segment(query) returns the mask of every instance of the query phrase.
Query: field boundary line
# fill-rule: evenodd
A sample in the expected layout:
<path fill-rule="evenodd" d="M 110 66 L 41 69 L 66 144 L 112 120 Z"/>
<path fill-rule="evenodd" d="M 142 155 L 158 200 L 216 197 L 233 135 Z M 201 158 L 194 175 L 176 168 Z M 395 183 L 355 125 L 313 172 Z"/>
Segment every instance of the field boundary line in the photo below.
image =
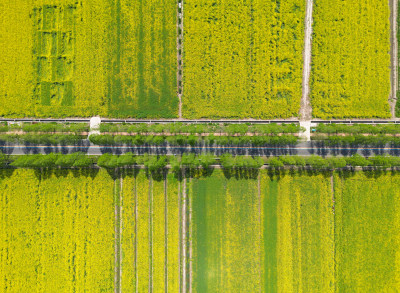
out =
<path fill-rule="evenodd" d="M 138 245 L 137 241 L 138 239 L 137 234 L 138 230 L 137 227 L 138 219 L 137 214 L 138 216 L 137 209 L 137 178 L 135 178 L 134 190 L 135 202 L 135 208 L 134 212 L 135 222 L 135 228 L 134 226 L 135 232 L 135 237 L 134 241 L 135 245 L 134 252 L 134 264 L 135 284 L 135 293 L 138 293 L 138 279 L 137 260 L 137 256 L 138 250 L 137 252 Z"/>
<path fill-rule="evenodd" d="M 300 107 L 300 111 L 299 116 L 300 120 L 311 120 L 312 116 L 312 106 L 310 100 L 310 84 L 312 49 L 312 40 L 313 6 L 313 0 L 307 0 L 305 15 L 305 29 L 304 38 L 303 61 L 303 70 L 302 91 L 302 95 Z"/>
<path fill-rule="evenodd" d="M 187 261 L 186 257 L 187 251 L 187 245 L 186 241 L 187 241 L 186 217 L 187 209 L 186 188 L 186 184 L 185 171 L 184 174 L 182 192 L 183 201 L 182 214 L 182 292 L 186 292 L 187 290 Z"/>
<path fill-rule="evenodd" d="M 391 110 L 392 119 L 396 119 L 396 105 L 397 101 L 398 79 L 398 41 L 397 37 L 398 25 L 397 21 L 398 15 L 398 0 L 389 0 L 390 12 L 390 22 L 391 34 L 390 38 L 391 44 L 391 92 L 389 96 L 389 103 Z"/>
<path fill-rule="evenodd" d="M 168 293 L 168 192 L 167 187 L 168 189 L 167 180 L 167 173 L 165 169 L 164 172 L 164 227 L 165 235 L 164 239 L 165 253 L 165 258 L 164 263 L 165 261 L 164 274 L 164 282 L 165 286 L 164 291 Z"/>
<path fill-rule="evenodd" d="M 122 246 L 122 242 L 123 234 L 122 236 L 123 218 L 122 216 L 123 212 L 123 179 L 121 171 L 120 173 L 120 183 L 119 202 L 119 280 L 120 287 L 119 290 L 120 293 L 122 292 Z"/>
<path fill-rule="evenodd" d="M 332 205 L 333 219 L 333 269 L 334 277 L 333 275 L 334 281 L 334 292 L 337 292 L 336 272 L 336 223 L 335 204 L 335 196 L 334 175 L 334 171 L 332 171 L 331 174 L 331 185 L 332 197 L 332 201 L 333 207 Z"/>
<path fill-rule="evenodd" d="M 190 191 L 188 199 L 189 203 L 189 217 L 187 225 L 188 225 L 189 229 L 189 281 L 188 279 L 189 287 L 189 293 L 193 292 L 192 291 L 192 269 L 193 261 L 192 257 L 193 253 L 192 248 L 192 238 L 193 234 L 192 227 L 192 199 L 193 193 L 192 188 L 190 188 Z M 191 187 L 192 185 L 192 178 L 190 178 L 189 181 L 189 186 Z"/>
<path fill-rule="evenodd" d="M 182 119 L 182 106 L 183 84 L 183 60 L 182 56 L 183 50 L 183 4 L 184 6 L 183 0 L 178 0 L 177 3 L 177 59 L 177 93 L 179 101 L 179 105 L 178 114 L 179 119 Z"/>
<path fill-rule="evenodd" d="M 178 210 L 179 216 L 178 214 L 179 222 L 179 279 L 179 292 L 182 292 L 182 240 L 182 214 L 182 204 L 181 187 L 181 183 L 179 180 L 178 187 Z"/>
<path fill-rule="evenodd" d="M 262 239 L 262 231 L 261 202 L 261 172 L 258 173 L 257 183 L 258 201 L 258 209 L 259 227 L 259 243 L 261 247 Z M 259 292 L 262 293 L 263 283 L 266 281 L 264 280 L 263 279 L 263 267 L 264 267 L 262 263 L 262 251 L 260 246 L 259 252 L 259 256 L 260 276 L 260 288 Z"/>
<path fill-rule="evenodd" d="M 153 292 L 153 179 L 151 175 L 149 175 L 149 189 L 148 194 L 149 214 L 149 259 L 149 293 Z"/>
<path fill-rule="evenodd" d="M 114 293 L 121 293 L 121 254 L 120 256 L 121 248 L 121 238 L 120 229 L 121 225 L 120 221 L 121 217 L 120 212 L 120 194 L 121 190 L 119 188 L 120 178 L 114 178 L 114 216 L 115 221 L 114 226 L 114 234 L 115 232 L 114 239 Z"/>

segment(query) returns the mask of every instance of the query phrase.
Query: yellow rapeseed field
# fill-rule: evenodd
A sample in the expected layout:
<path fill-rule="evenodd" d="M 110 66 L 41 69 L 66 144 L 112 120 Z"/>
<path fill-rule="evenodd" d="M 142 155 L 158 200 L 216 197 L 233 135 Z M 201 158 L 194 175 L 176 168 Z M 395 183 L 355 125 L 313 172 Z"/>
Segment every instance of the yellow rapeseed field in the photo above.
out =
<path fill-rule="evenodd" d="M 114 218 L 112 193 L 113 187 L 113 181 L 105 171 L 100 171 L 97 175 L 95 171 L 85 175 L 66 171 L 45 172 L 41 173 L 33 170 L 17 169 L 13 173 L 1 170 L 0 199 L 0 292 L 63 292 L 84 291 L 89 292 L 112 291 L 114 286 L 113 282 L 114 268 L 114 244 L 112 240 L 114 232 Z"/>
<path fill-rule="evenodd" d="M 85 117 L 95 115 L 119 117 L 177 117 L 178 105 L 176 74 L 177 55 L 176 48 L 176 3 L 170 1 L 86 0 L 81 1 L 61 0 L 5 0 L 0 3 L 0 101 L 0 116 L 27 117 L 59 117 L 74 116 Z"/>

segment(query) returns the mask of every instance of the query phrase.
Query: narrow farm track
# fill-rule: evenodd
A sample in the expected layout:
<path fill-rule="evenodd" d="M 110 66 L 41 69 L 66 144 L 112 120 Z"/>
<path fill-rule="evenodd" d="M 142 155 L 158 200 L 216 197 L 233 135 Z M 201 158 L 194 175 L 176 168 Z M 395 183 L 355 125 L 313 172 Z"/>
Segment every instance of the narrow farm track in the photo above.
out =
<path fill-rule="evenodd" d="M 182 209 L 182 240 L 181 238 L 182 244 L 182 286 L 181 291 L 182 293 L 187 292 L 187 224 L 186 226 L 187 220 L 187 204 L 186 183 L 186 178 L 183 179 L 182 194 L 182 202 L 183 200 Z"/>
<path fill-rule="evenodd" d="M 182 245 L 182 219 L 182 198 L 181 183 L 179 183 L 178 186 L 178 193 L 179 219 L 179 263 L 179 278 L 180 276 L 179 285 L 179 292 L 182 292 Z"/>
<path fill-rule="evenodd" d="M 114 189 L 115 221 L 115 236 L 114 252 L 115 256 L 114 275 L 114 293 L 121 293 L 121 208 L 120 195 L 121 191 L 120 187 L 120 179 L 115 179 L 114 184 Z"/>
<path fill-rule="evenodd" d="M 335 209 L 335 194 L 334 177 L 334 173 L 332 172 L 330 177 L 331 183 L 332 200 L 333 224 L 333 249 L 332 254 L 333 252 L 334 268 L 334 272 L 336 273 L 336 244 L 335 238 L 336 232 L 336 228 Z M 337 285 L 335 281 L 334 288 L 334 292 L 338 292 L 336 287 Z"/>
<path fill-rule="evenodd" d="M 153 292 L 153 238 L 153 187 L 153 180 L 151 176 L 149 178 L 148 196 L 149 210 L 149 239 L 150 247 L 149 245 L 150 250 L 149 254 L 150 258 L 149 273 L 149 293 Z"/>
<path fill-rule="evenodd" d="M 123 235 L 122 234 L 123 224 L 123 220 L 122 216 L 123 212 L 123 178 L 121 173 L 120 175 L 120 180 L 119 199 L 119 211 L 118 209 L 119 215 L 119 260 L 118 258 L 119 264 L 119 285 L 120 283 L 119 292 L 121 293 L 122 291 L 122 256 L 122 239 Z"/>
<path fill-rule="evenodd" d="M 258 214 L 259 228 L 260 226 L 259 233 L 259 237 L 258 237 L 260 245 L 261 245 L 262 241 L 262 226 L 261 207 L 261 175 L 259 172 L 257 179 L 257 189 L 258 209 Z M 261 249 L 260 248 L 259 255 L 259 262 L 261 268 L 263 261 Z M 263 270 L 260 270 L 260 275 L 259 277 L 261 281 L 263 277 Z M 260 286 L 260 288 L 259 292 L 262 293 L 262 287 L 264 286 Z"/>
<path fill-rule="evenodd" d="M 184 21 L 183 14 L 183 0 L 178 0 L 177 3 L 177 93 L 179 100 L 179 111 L 178 115 L 179 119 L 182 119 L 182 104 L 183 84 L 183 60 L 182 56 L 183 50 L 183 19 Z"/>
<path fill-rule="evenodd" d="M 305 19 L 304 49 L 303 56 L 304 63 L 303 68 L 302 97 L 299 116 L 301 120 L 307 121 L 312 119 L 312 108 L 310 100 L 310 84 L 309 86 L 311 70 L 312 40 L 312 24 L 313 20 L 312 16 L 313 10 L 313 0 L 307 0 Z"/>
<path fill-rule="evenodd" d="M 134 200 L 135 206 L 134 214 L 135 222 L 134 226 L 135 232 L 135 241 L 134 239 L 135 247 L 134 245 L 135 252 L 134 254 L 135 258 L 134 262 L 135 274 L 135 288 L 136 292 L 134 293 L 138 293 L 138 271 L 137 266 L 138 260 L 138 239 L 137 235 L 138 231 L 138 224 L 137 226 L 138 220 L 138 215 L 137 202 L 138 198 L 137 193 L 137 180 L 135 180 L 134 186 L 134 190 L 135 202 Z"/>
<path fill-rule="evenodd" d="M 165 259 L 164 276 L 164 280 L 165 286 L 164 291 L 168 293 L 168 190 L 167 173 L 164 172 L 164 224 L 165 236 L 164 240 L 165 250 Z"/>
<path fill-rule="evenodd" d="M 189 199 L 189 218 L 188 220 L 189 232 L 189 278 L 188 283 L 189 287 L 188 292 L 192 293 L 193 267 L 193 245 L 192 241 L 193 237 L 192 222 L 192 191 L 191 193 L 190 191 L 188 201 Z M 192 178 L 189 179 L 190 185 L 188 186 L 191 186 Z"/>
<path fill-rule="evenodd" d="M 389 0 L 390 10 L 391 10 L 390 15 L 391 37 L 391 78 L 391 94 L 389 98 L 389 102 L 391 110 L 392 119 L 396 118 L 395 108 L 397 100 L 398 80 L 398 41 L 397 36 L 398 26 L 397 22 L 398 14 L 398 0 Z"/>

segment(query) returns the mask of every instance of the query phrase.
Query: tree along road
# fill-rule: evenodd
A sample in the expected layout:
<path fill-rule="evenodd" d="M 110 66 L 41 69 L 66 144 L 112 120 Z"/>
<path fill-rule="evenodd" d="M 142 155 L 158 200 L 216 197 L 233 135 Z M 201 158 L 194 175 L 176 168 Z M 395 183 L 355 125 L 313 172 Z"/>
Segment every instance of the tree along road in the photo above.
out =
<path fill-rule="evenodd" d="M 197 154 L 204 153 L 212 153 L 216 155 L 220 155 L 224 153 L 230 153 L 234 155 L 269 156 L 294 155 L 305 156 L 317 155 L 324 156 L 350 156 L 354 154 L 359 154 L 367 157 L 375 155 L 379 155 L 388 154 L 394 156 L 400 156 L 400 148 L 396 148 L 388 146 L 382 147 L 367 147 L 363 146 L 357 147 L 330 147 L 322 146 L 319 142 L 302 142 L 296 145 L 290 146 L 265 146 L 259 147 L 237 146 L 184 146 L 182 147 L 172 146 L 104 146 L 91 145 L 88 143 L 78 146 L 50 146 L 40 145 L 36 146 L 16 145 L 6 145 L 0 146 L 0 151 L 7 154 L 14 155 L 39 154 L 58 153 L 64 153 L 83 152 L 89 155 L 101 155 L 104 153 L 123 154 L 129 152 L 140 155 L 145 153 L 163 155 L 180 155 L 184 153 L 193 153 Z"/>

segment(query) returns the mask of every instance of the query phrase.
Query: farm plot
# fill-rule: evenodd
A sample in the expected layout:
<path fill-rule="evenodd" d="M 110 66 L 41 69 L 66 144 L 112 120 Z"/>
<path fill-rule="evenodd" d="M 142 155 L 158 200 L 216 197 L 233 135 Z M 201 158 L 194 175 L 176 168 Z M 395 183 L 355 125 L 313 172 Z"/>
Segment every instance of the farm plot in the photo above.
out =
<path fill-rule="evenodd" d="M 0 225 L 0 288 L 2 292 L 52 291 L 59 292 L 88 291 L 86 292 L 113 291 L 114 283 L 114 251 L 113 240 L 114 234 L 113 199 L 111 195 L 113 188 L 113 181 L 105 171 L 93 172 L 86 174 L 74 174 L 68 171 L 57 171 L 53 173 L 19 169 L 12 172 L 5 170 L 1 170 L 0 199 L 1 218 Z"/>
<path fill-rule="evenodd" d="M 165 0 L 152 0 L 148 1 L 142 0 L 135 1 L 125 0 L 115 0 L 112 9 L 112 18 L 110 36 L 112 58 L 109 63 L 112 69 L 109 76 L 109 115 L 116 117 L 134 116 L 139 118 L 148 117 L 164 118 L 177 117 L 178 113 L 177 81 L 176 77 L 177 65 L 176 32 L 176 15 L 177 5 L 175 1 Z"/>
<path fill-rule="evenodd" d="M 266 172 L 262 172 L 259 181 L 247 179 L 226 179 L 221 172 L 215 171 L 210 178 L 193 180 L 192 186 L 193 208 L 193 291 L 198 292 L 220 292 L 224 291 L 235 292 L 299 292 L 303 291 L 334 292 L 333 218 L 330 180 L 322 175 L 312 176 L 296 174 L 270 178 Z"/>
<path fill-rule="evenodd" d="M 322 175 L 311 176 L 297 174 L 271 178 L 266 173 L 262 173 L 261 180 L 261 191 L 262 205 L 264 210 L 263 217 L 263 231 L 264 265 L 264 292 L 334 292 L 333 216 L 330 180 Z"/>
<path fill-rule="evenodd" d="M 314 5 L 314 30 L 312 50 L 311 97 L 314 117 L 322 118 L 371 117 L 390 118 L 390 112 L 388 100 L 390 89 L 390 43 L 389 6 L 387 0 L 367 1 L 315 0 Z"/>
<path fill-rule="evenodd" d="M 179 237 L 178 182 L 171 176 L 167 176 L 167 181 L 163 180 L 159 181 L 148 178 L 143 171 L 138 174 L 124 174 L 122 193 L 123 202 L 122 217 L 122 275 L 121 286 L 122 292 L 147 291 L 151 290 L 155 292 L 175 292 L 179 291 L 179 282 L 180 278 L 179 267 Z"/>
<path fill-rule="evenodd" d="M 364 292 L 397 292 L 400 288 L 399 275 L 400 271 L 399 236 L 400 219 L 399 215 L 400 209 L 399 203 L 400 195 L 400 175 L 365 173 L 361 172 L 352 174 L 335 175 L 335 195 L 337 204 L 335 213 L 336 271 L 337 290 L 341 292 L 349 291 Z"/>
<path fill-rule="evenodd" d="M 185 2 L 184 17 L 184 62 L 183 117 L 188 118 L 216 118 L 220 117 L 257 118 L 284 118 L 297 116 L 300 106 L 302 78 L 302 54 L 304 39 L 304 27 L 305 1 L 300 0 L 282 1 L 262 0 L 242 1 L 226 0 L 210 1 L 189 0 Z"/>
<path fill-rule="evenodd" d="M 1 37 L 0 60 L 2 66 L 0 73 L 0 116 L 31 116 L 44 117 L 87 116 L 96 115 L 120 117 L 177 117 L 178 99 L 176 95 L 176 4 L 168 0 L 156 1 L 98 0 L 86 0 L 79 2 L 68 0 L 40 0 L 32 2 L 4 0 L 0 5 L 0 33 Z"/>
<path fill-rule="evenodd" d="M 192 182 L 193 218 L 193 283 L 192 287 L 194 292 L 256 292 L 260 291 L 262 264 L 260 263 L 262 250 L 260 239 L 260 232 L 259 203 L 257 193 L 257 180 L 227 180 L 222 173 L 215 171 L 213 176 L 205 179 L 197 179 Z"/>

